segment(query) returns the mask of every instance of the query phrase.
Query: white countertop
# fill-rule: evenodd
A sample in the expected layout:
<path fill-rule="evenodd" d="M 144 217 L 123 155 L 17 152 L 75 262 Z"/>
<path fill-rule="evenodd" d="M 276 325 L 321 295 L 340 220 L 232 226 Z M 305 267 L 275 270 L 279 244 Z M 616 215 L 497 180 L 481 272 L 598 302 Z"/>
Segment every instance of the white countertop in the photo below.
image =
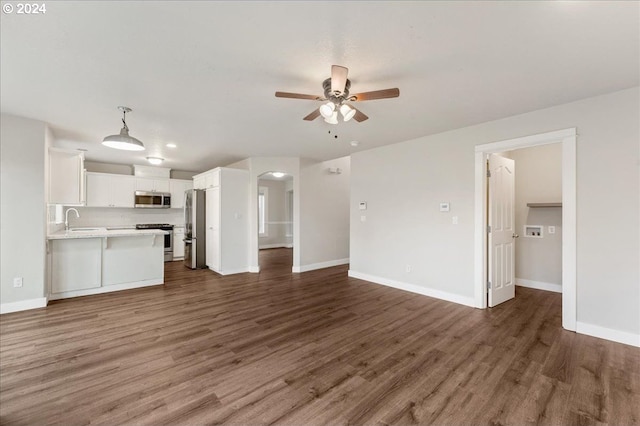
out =
<path fill-rule="evenodd" d="M 93 228 L 73 228 L 67 231 L 64 230 L 52 233 L 47 236 L 48 240 L 63 239 L 94 238 L 103 238 L 116 237 L 133 236 L 156 235 L 165 235 L 169 232 L 157 229 L 144 229 L 140 230 L 136 229 L 110 229 L 102 227 L 95 227 Z"/>

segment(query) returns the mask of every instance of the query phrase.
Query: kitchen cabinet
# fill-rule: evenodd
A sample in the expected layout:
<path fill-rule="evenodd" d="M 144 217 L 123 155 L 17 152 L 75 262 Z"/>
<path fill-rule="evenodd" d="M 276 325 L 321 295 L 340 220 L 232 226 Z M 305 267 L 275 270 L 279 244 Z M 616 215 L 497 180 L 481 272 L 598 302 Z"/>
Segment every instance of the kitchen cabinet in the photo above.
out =
<path fill-rule="evenodd" d="M 193 182 L 189 180 L 170 179 L 171 208 L 184 208 L 185 195 L 185 191 L 189 189 L 193 188 Z"/>
<path fill-rule="evenodd" d="M 48 178 L 49 186 L 49 195 L 48 200 L 49 204 L 58 204 L 72 206 L 81 206 L 85 204 L 84 171 L 84 153 L 72 150 L 67 150 L 56 148 L 50 148 L 48 152 L 48 162 L 49 174 Z"/>
<path fill-rule="evenodd" d="M 216 168 L 200 174 L 193 177 L 194 183 L 194 189 L 209 189 L 220 185 L 220 176 L 221 170 L 220 168 Z"/>
<path fill-rule="evenodd" d="M 185 248 L 184 239 L 184 227 L 174 227 L 173 236 L 173 260 L 180 260 L 184 259 Z"/>
<path fill-rule="evenodd" d="M 136 177 L 135 180 L 136 187 L 136 191 L 160 192 L 169 193 L 170 191 L 170 179 L 161 179 L 148 178 Z"/>
<path fill-rule="evenodd" d="M 249 173 L 245 170 L 226 168 L 217 168 L 211 176 L 217 176 L 216 181 L 217 185 L 207 189 L 206 198 L 206 257 L 207 265 L 210 269 L 223 275 L 244 272 L 248 272 L 248 223 Z"/>
<path fill-rule="evenodd" d="M 87 200 L 86 205 L 89 207 L 115 207 L 134 208 L 134 196 L 136 185 L 136 180 L 134 176 L 99 173 L 94 173 L 86 172 Z"/>

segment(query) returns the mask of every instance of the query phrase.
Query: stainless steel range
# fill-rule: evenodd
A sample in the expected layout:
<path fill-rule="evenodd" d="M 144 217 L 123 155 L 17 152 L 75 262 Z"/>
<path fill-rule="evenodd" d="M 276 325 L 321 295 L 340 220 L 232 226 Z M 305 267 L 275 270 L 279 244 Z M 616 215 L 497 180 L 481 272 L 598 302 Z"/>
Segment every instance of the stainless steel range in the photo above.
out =
<path fill-rule="evenodd" d="M 164 260 L 165 262 L 173 260 L 173 231 L 174 225 L 166 224 L 137 224 L 135 229 L 157 229 L 161 230 L 168 231 L 168 234 L 164 235 Z"/>

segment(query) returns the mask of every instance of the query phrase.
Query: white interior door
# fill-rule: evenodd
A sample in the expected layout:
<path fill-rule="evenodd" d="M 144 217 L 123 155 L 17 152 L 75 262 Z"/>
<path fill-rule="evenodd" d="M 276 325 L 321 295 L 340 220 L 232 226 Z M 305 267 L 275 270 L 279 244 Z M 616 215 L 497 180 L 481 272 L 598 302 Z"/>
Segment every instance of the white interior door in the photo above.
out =
<path fill-rule="evenodd" d="M 516 235 L 514 225 L 514 200 L 515 164 L 513 160 L 492 153 L 489 158 L 489 176 L 488 180 L 489 192 L 489 210 L 488 219 L 489 223 L 488 236 L 488 274 L 489 278 L 488 289 L 488 306 L 492 307 L 511 299 L 515 297 L 515 281 L 514 256 Z"/>

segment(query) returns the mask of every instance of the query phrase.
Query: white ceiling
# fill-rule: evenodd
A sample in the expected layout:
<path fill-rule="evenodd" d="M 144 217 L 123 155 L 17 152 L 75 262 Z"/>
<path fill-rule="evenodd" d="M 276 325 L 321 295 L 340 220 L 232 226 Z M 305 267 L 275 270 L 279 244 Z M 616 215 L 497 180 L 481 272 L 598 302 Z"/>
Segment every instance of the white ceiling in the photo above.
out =
<path fill-rule="evenodd" d="M 640 74 L 639 2 L 574 2 L 552 1 L 518 2 L 405 2 L 363 1 L 345 2 L 69 1 L 47 1 L 45 15 L 1 14 L 1 111 L 49 122 L 59 145 L 85 149 L 87 160 L 142 165 L 146 156 L 164 156 L 165 168 L 200 171 L 252 156 L 295 156 L 323 159 L 337 158 L 357 151 L 500 118 L 639 85 Z M 320 105 L 317 101 L 274 98 L 275 90 L 322 95 L 321 82 L 329 76 L 332 63 L 348 67 L 353 93 L 396 87 L 400 88 L 400 98 L 363 102 L 356 105 L 371 119 L 330 125 L 321 120 L 306 122 L 301 119 Z M 99 145 L 103 137 L 120 131 L 120 104 L 134 109 L 127 119 L 132 135 L 142 140 L 148 149 L 143 153 L 120 152 Z M 164 146 L 170 141 L 179 145 L 175 150 Z M 361 142 L 357 148 L 350 145 L 352 139 Z"/>

